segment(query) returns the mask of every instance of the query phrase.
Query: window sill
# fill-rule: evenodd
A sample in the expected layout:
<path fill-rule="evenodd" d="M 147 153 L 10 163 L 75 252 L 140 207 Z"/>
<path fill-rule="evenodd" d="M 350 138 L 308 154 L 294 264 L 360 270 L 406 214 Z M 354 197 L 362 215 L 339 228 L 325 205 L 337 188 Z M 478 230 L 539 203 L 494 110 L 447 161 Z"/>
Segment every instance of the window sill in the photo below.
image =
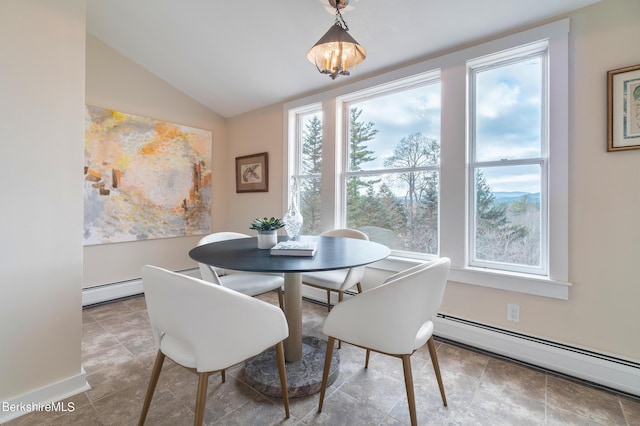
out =
<path fill-rule="evenodd" d="M 573 285 L 569 282 L 556 280 L 534 275 L 476 268 L 464 268 L 452 266 L 449 275 L 449 281 L 527 294 L 564 300 L 568 300 L 569 288 Z M 418 259 L 396 256 L 391 256 L 370 266 L 374 268 L 396 272 L 413 266 L 422 260 Z"/>
<path fill-rule="evenodd" d="M 492 270 L 485 270 L 477 268 L 464 268 L 452 267 L 449 274 L 449 281 L 453 281 L 457 282 L 522 293 L 552 298 L 564 300 L 568 300 L 568 293 L 572 283 L 568 282 L 555 280 L 540 276 L 525 274 Z"/>

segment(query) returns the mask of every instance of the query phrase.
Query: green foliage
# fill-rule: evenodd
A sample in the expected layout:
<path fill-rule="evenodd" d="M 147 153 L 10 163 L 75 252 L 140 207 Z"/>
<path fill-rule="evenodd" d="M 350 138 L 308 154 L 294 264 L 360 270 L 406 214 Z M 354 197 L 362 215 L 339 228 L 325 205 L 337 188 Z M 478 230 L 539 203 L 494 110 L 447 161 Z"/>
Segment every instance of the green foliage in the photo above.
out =
<path fill-rule="evenodd" d="M 371 176 L 351 176 L 346 183 L 346 226 L 364 230 L 377 241 L 397 250 L 437 254 L 439 246 L 439 170 L 411 170 L 438 165 L 440 161 L 440 142 L 417 132 L 401 138 L 390 156 L 384 159 L 384 166 L 389 170 L 397 169 L 398 173 L 378 174 Z M 539 261 L 539 205 L 526 195 L 510 203 L 498 202 L 481 171 L 476 172 L 476 257 L 483 260 L 523 264 L 534 264 Z M 322 123 L 320 117 L 314 116 L 307 123 L 303 131 L 302 150 L 302 162 L 303 174 L 312 176 L 300 180 L 301 211 L 304 218 L 303 233 L 316 234 L 321 230 L 321 211 L 322 201 L 320 197 L 322 165 Z M 374 123 L 361 121 L 362 109 L 351 108 L 349 112 L 349 171 L 366 170 L 366 164 L 376 159 L 374 151 L 368 149 L 367 143 L 375 139 L 378 132 Z M 400 187 L 405 194 L 399 194 Z"/>
<path fill-rule="evenodd" d="M 367 148 L 366 142 L 373 140 L 378 132 L 374 123 L 370 122 L 365 123 L 358 120 L 363 110 L 356 108 L 350 108 L 349 131 L 350 136 L 349 141 L 349 171 L 356 171 L 361 170 L 361 164 L 375 160 L 376 158 L 372 156 L 375 153 Z"/>
<path fill-rule="evenodd" d="M 312 174 L 321 173 L 322 163 L 322 122 L 318 116 L 313 116 L 309 122 L 306 125 L 303 131 L 302 155 L 302 174 Z"/>
<path fill-rule="evenodd" d="M 257 218 L 252 221 L 249 229 L 261 231 L 268 231 L 277 230 L 284 227 L 284 223 L 278 218 L 273 217 L 269 218 L 266 217 L 262 218 Z"/>
<path fill-rule="evenodd" d="M 299 179 L 300 209 L 304 220 L 301 232 L 304 234 L 318 234 L 321 230 L 321 200 L 320 196 L 321 184 L 321 178 L 318 177 Z M 311 174 L 321 174 L 322 170 L 322 122 L 318 116 L 314 115 L 311 119 L 305 126 L 302 136 L 302 173 L 306 175 Z"/>
<path fill-rule="evenodd" d="M 532 259 L 530 254 L 522 256 L 523 252 L 520 248 L 530 232 L 530 227 L 514 223 L 509 217 L 507 204 L 496 204 L 494 195 L 481 170 L 476 170 L 476 241 L 475 253 L 477 259 L 482 260 L 523 264 L 535 264 L 538 258 Z M 523 206 L 522 202 L 516 204 L 516 209 L 522 212 L 526 205 L 526 199 Z"/>

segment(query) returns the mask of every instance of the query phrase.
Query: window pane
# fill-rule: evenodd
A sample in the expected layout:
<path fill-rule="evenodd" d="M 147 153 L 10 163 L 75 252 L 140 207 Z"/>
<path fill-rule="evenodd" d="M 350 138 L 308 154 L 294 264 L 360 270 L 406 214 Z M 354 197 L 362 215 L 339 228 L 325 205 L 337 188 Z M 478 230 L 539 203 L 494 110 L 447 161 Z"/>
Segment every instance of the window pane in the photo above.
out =
<path fill-rule="evenodd" d="M 318 235 L 321 231 L 321 192 L 321 178 L 299 178 L 300 210 L 303 217 L 303 225 L 301 230 L 301 234 L 314 235 Z"/>
<path fill-rule="evenodd" d="M 476 161 L 489 161 L 536 158 L 541 156 L 542 136 L 542 61 L 540 55 L 503 66 L 476 71 L 475 77 L 475 123 Z"/>
<path fill-rule="evenodd" d="M 300 115 L 299 120 L 302 133 L 301 138 L 301 162 L 300 175 L 321 174 L 322 158 L 322 127 L 321 112 L 317 112 L 309 114 Z"/>
<path fill-rule="evenodd" d="M 439 145 L 440 139 L 440 83 L 430 84 L 359 101 L 350 102 L 348 123 L 349 137 L 348 171 L 377 170 L 387 168 L 414 167 L 414 163 L 422 165 L 439 165 L 439 156 L 429 156 L 432 151 L 423 155 L 421 151 L 415 153 L 405 152 L 403 158 L 397 161 L 388 160 L 395 155 L 393 151 L 403 147 L 428 148 L 433 145 Z M 416 145 L 415 140 L 421 141 Z"/>
<path fill-rule="evenodd" d="M 365 177 L 353 176 L 347 179 L 347 226 L 361 230 L 367 234 L 371 240 L 384 244 L 394 250 L 399 250 L 433 254 L 438 253 L 438 204 L 439 176 L 437 171 L 396 173 Z"/>
<path fill-rule="evenodd" d="M 522 166 L 514 166 L 478 168 L 475 173 L 475 260 L 531 266 L 540 266 L 541 236 L 540 196 L 541 186 L 541 167 L 537 165 L 526 165 Z"/>
<path fill-rule="evenodd" d="M 299 206 L 303 219 L 302 234 L 316 235 L 320 233 L 321 211 L 321 201 L 320 197 L 322 164 L 322 111 L 316 111 L 298 115 L 298 124 L 299 134 L 298 141 L 299 147 L 298 151 L 300 163 L 297 168 L 299 189 Z"/>

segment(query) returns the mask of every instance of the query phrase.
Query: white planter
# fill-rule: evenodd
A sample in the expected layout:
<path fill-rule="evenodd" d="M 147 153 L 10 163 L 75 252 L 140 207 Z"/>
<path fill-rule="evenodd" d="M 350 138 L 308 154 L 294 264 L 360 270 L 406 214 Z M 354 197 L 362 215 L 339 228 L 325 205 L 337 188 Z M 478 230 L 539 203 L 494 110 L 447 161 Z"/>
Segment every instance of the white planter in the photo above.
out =
<path fill-rule="evenodd" d="M 258 237 L 257 235 L 258 245 L 258 249 L 269 249 L 277 244 L 277 230 L 271 231 L 258 231 Z"/>

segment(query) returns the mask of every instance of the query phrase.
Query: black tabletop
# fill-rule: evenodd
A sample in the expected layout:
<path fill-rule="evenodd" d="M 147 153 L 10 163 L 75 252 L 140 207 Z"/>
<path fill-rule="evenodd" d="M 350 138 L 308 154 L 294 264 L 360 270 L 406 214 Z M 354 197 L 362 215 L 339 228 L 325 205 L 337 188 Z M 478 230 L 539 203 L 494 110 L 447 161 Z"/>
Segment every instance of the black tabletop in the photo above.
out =
<path fill-rule="evenodd" d="M 301 241 L 318 241 L 317 253 L 312 257 L 288 256 L 270 256 L 270 250 L 257 248 L 257 238 L 242 238 L 206 244 L 195 248 L 189 252 L 189 256 L 198 262 L 222 268 L 245 271 L 258 272 L 304 272 L 340 269 L 364 265 L 386 258 L 390 253 L 390 249 L 381 244 L 369 241 L 350 238 L 301 236 Z M 278 241 L 286 241 L 288 237 L 280 236 Z"/>

